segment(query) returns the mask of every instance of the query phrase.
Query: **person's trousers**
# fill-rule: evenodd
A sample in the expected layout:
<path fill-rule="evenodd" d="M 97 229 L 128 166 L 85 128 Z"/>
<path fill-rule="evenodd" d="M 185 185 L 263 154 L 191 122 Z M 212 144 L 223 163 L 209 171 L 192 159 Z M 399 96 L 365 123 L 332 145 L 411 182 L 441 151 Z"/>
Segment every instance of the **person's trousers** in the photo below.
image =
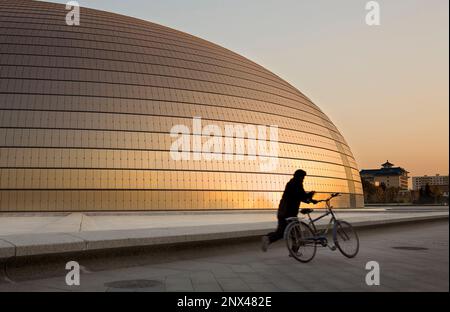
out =
<path fill-rule="evenodd" d="M 269 237 L 269 242 L 272 243 L 284 237 L 284 232 L 287 226 L 287 222 L 285 217 L 278 217 L 278 225 L 276 230 L 275 231 L 268 234 L 267 235 L 268 239 Z"/>

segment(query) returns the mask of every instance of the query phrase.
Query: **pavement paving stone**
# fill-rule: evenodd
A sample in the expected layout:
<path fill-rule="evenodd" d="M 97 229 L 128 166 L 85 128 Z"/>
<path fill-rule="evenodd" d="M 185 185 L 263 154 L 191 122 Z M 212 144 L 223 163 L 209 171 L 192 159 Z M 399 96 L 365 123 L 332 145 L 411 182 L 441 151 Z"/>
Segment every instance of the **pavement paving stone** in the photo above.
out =
<path fill-rule="evenodd" d="M 270 282 L 266 282 L 264 283 L 248 283 L 246 284 L 250 287 L 251 291 L 258 292 L 277 292 L 281 290 Z"/>
<path fill-rule="evenodd" d="M 239 275 L 242 280 L 248 284 L 249 283 L 263 283 L 267 281 L 262 275 L 262 274 L 254 272 L 243 272 L 239 274 Z"/>
<path fill-rule="evenodd" d="M 215 283 L 217 282 L 213 273 L 209 271 L 200 271 L 198 272 L 193 272 L 189 274 L 189 278 L 190 277 L 193 284 L 202 284 Z"/>
<path fill-rule="evenodd" d="M 230 266 L 233 271 L 234 272 L 239 273 L 243 273 L 254 272 L 254 271 L 251 267 L 251 266 L 244 264 L 233 264 Z"/>
<path fill-rule="evenodd" d="M 242 279 L 238 278 L 217 278 L 217 280 L 223 290 L 232 292 L 237 291 L 235 292 L 242 291 L 251 291 L 251 289 Z"/>
<path fill-rule="evenodd" d="M 223 290 L 217 281 L 213 283 L 212 282 L 210 283 L 193 283 L 193 285 L 194 291 L 201 292 L 222 292 Z"/>
<path fill-rule="evenodd" d="M 194 291 L 193 285 L 191 279 L 189 278 L 185 278 L 173 276 L 168 276 L 170 277 L 166 277 L 165 282 L 166 291 L 171 291 L 178 292 L 182 291 L 187 292 Z"/>

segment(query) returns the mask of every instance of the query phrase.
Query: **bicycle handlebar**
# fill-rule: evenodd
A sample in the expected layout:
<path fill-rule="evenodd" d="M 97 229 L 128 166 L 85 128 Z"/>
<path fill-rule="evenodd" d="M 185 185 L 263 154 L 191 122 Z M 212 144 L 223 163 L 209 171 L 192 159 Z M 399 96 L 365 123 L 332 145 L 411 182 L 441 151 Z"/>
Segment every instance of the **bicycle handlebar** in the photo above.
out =
<path fill-rule="evenodd" d="M 339 193 L 332 193 L 329 198 L 321 200 L 318 200 L 317 203 L 321 202 L 325 202 L 330 200 L 335 197 L 340 196 L 342 195 Z"/>

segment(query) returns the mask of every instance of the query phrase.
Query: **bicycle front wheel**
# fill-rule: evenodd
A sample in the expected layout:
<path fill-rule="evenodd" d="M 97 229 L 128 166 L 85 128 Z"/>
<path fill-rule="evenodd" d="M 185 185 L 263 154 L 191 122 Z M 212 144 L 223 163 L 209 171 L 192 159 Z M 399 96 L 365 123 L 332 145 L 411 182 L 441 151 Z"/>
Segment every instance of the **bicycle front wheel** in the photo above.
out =
<path fill-rule="evenodd" d="M 337 247 L 343 255 L 349 258 L 352 258 L 356 256 L 359 250 L 359 238 L 356 232 L 350 223 L 340 220 L 336 220 L 334 224 L 333 231 L 333 236 L 334 242 Z"/>
<path fill-rule="evenodd" d="M 286 243 L 291 256 L 292 256 L 297 260 L 301 262 L 306 263 L 312 260 L 316 254 L 316 250 L 317 246 L 314 238 L 314 234 L 309 225 L 303 222 L 291 222 L 286 229 L 285 234 Z"/>

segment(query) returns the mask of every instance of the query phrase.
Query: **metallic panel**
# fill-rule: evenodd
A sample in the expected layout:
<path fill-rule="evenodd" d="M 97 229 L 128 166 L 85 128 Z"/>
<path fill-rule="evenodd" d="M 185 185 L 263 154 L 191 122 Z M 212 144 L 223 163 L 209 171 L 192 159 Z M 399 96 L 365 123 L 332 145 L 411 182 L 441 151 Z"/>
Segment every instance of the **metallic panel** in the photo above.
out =
<path fill-rule="evenodd" d="M 317 197 L 322 198 L 333 192 L 340 192 L 344 195 L 333 202 L 336 207 L 363 207 L 362 188 L 357 164 L 347 143 L 330 119 L 301 92 L 268 70 L 239 55 L 207 41 L 160 25 L 116 14 L 81 8 L 81 26 L 66 26 L 65 21 L 66 10 L 64 5 L 43 2 L 0 0 L 0 211 L 52 211 L 273 209 L 277 207 L 286 183 L 296 169 L 301 168 L 308 172 L 304 188 L 318 191 Z M 169 153 L 172 140 L 170 129 L 177 124 L 192 126 L 192 117 L 201 116 L 203 124 L 214 124 L 221 128 L 227 125 L 277 125 L 279 130 L 278 166 L 274 172 L 262 172 L 257 162 L 251 159 L 217 160 L 173 160 Z"/>

